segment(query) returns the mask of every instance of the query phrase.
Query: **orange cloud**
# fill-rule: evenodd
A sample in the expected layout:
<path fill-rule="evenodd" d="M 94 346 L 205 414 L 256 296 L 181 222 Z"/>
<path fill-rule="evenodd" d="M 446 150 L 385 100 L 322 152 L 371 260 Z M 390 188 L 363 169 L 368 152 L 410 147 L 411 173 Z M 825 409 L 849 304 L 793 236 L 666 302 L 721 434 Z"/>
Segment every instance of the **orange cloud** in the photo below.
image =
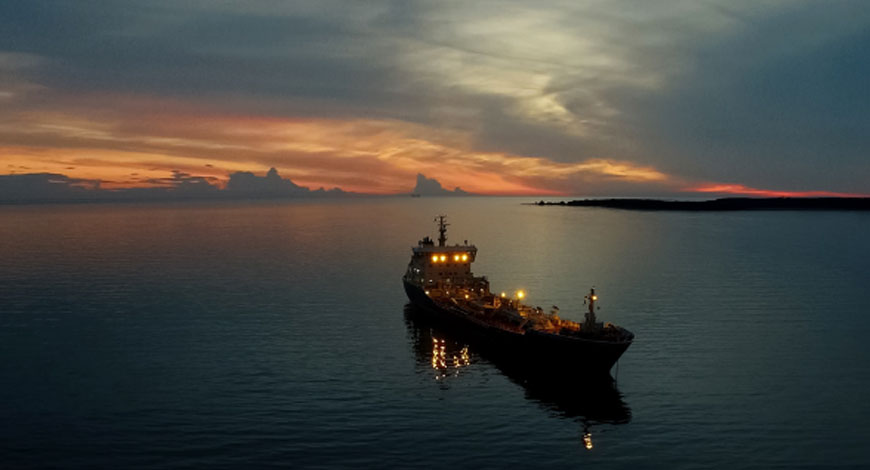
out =
<path fill-rule="evenodd" d="M 567 163 L 541 157 L 475 150 L 467 133 L 393 120 L 360 119 L 284 118 L 230 115 L 181 103 L 113 96 L 90 96 L 86 102 L 64 103 L 70 109 L 30 110 L 0 114 L 0 139 L 8 145 L 0 148 L 5 166 L 0 173 L 57 172 L 76 178 L 104 180 L 108 186 L 148 186 L 178 170 L 223 181 L 234 171 L 262 172 L 272 166 L 298 184 L 314 188 L 338 186 L 350 191 L 384 194 L 410 192 L 417 172 L 438 179 L 445 186 L 483 194 L 562 195 L 572 192 L 580 183 L 586 186 L 614 184 L 669 184 L 673 179 L 654 168 L 625 161 L 599 158 Z M 98 111 L 88 112 L 93 105 Z"/>
<path fill-rule="evenodd" d="M 738 184 L 706 183 L 697 186 L 685 188 L 685 191 L 694 192 L 729 194 L 766 197 L 870 197 L 870 195 L 854 193 L 846 193 L 826 191 L 791 191 L 769 190 L 753 188 Z"/>

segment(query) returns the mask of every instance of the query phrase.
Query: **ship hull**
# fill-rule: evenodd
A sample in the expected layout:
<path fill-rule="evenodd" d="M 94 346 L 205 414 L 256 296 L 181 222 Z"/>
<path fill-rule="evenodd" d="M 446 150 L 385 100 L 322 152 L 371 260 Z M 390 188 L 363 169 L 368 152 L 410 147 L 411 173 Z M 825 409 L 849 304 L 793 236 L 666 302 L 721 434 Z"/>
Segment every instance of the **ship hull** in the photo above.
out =
<path fill-rule="evenodd" d="M 609 375 L 609 371 L 630 345 L 631 341 L 600 341 L 582 338 L 564 336 L 531 330 L 524 333 L 512 332 L 483 322 L 472 317 L 456 307 L 446 308 L 437 304 L 417 285 L 403 280 L 404 289 L 409 299 L 422 315 L 443 327 L 451 329 L 456 335 L 480 348 L 484 348 L 495 354 L 502 356 L 508 356 L 513 360 L 536 368 L 551 369 L 572 373 L 582 373 L 590 375 Z"/>

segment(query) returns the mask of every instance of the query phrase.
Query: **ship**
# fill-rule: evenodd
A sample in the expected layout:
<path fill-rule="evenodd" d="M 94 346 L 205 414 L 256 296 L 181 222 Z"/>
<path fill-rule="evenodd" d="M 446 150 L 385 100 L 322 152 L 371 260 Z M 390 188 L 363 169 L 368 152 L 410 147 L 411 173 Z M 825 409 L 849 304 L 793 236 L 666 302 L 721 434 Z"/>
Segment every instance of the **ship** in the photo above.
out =
<path fill-rule="evenodd" d="M 492 366 L 508 379 L 524 389 L 526 398 L 537 403 L 546 410 L 567 418 L 578 418 L 586 426 L 590 424 L 624 424 L 630 422 L 632 415 L 630 406 L 624 401 L 615 381 L 607 376 L 595 377 L 578 377 L 574 375 L 554 374 L 549 370 L 516 360 L 509 355 L 469 345 L 455 329 L 447 329 L 433 321 L 417 305 L 409 304 L 404 307 L 405 322 L 409 333 L 411 346 L 420 370 L 434 372 L 435 381 L 460 380 L 468 368 L 482 361 Z"/>
<path fill-rule="evenodd" d="M 562 369 L 569 365 L 572 373 L 581 372 L 590 375 L 609 376 L 610 370 L 632 343 L 635 334 L 622 327 L 598 321 L 596 313 L 598 298 L 593 287 L 584 297 L 584 303 L 588 306 L 583 323 L 561 318 L 555 305 L 549 312 L 522 303 L 526 293 L 519 291 L 509 298 L 504 291 L 495 295 L 486 276 L 475 276 L 470 268 L 477 256 L 477 247 L 466 240 L 461 244 L 447 245 L 447 216 L 439 215 L 436 219 L 439 235 L 437 243 L 426 235 L 412 250 L 412 256 L 403 278 L 404 289 L 411 303 L 434 321 L 454 331 L 478 347 L 512 357 L 514 361 L 530 364 L 541 369 Z"/>

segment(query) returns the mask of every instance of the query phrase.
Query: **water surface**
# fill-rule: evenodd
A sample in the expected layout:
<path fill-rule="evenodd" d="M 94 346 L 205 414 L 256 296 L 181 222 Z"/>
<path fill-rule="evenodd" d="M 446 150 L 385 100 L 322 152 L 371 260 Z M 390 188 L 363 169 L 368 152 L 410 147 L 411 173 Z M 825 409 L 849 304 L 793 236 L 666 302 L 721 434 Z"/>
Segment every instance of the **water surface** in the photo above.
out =
<path fill-rule="evenodd" d="M 692 468 L 696 467 L 787 468 L 870 467 L 870 401 L 870 350 L 867 346 L 870 267 L 870 216 L 854 212 L 649 213 L 602 209 L 528 206 L 515 199 L 381 199 L 230 204 L 0 206 L 0 443 L 0 459 L 6 467 L 106 467 L 129 468 L 202 467 L 533 467 Z M 582 319 L 582 294 L 593 284 L 601 297 L 601 318 L 630 328 L 638 338 L 620 362 L 614 392 L 589 395 L 575 388 L 534 384 L 460 342 L 407 317 L 400 279 L 417 239 L 436 232 L 432 219 L 438 212 L 450 215 L 450 242 L 470 241 L 480 248 L 474 272 L 488 275 L 495 290 L 526 290 L 530 304 L 560 307 L 564 317 Z M 449 367 L 432 368 L 432 336 L 450 346 Z"/>

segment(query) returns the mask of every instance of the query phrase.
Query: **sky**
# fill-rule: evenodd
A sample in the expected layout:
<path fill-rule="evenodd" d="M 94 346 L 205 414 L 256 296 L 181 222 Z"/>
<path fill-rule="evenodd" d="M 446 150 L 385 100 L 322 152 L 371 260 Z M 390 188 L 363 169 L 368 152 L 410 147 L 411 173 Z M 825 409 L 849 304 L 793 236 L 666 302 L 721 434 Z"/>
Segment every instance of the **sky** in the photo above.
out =
<path fill-rule="evenodd" d="M 98 184 L 103 189 L 171 185 L 181 173 L 223 188 L 233 173 L 250 172 L 263 177 L 271 167 L 300 186 L 380 194 L 410 193 L 420 172 L 447 188 L 497 195 L 657 196 L 703 194 L 779 195 L 870 195 L 870 7 L 862 1 L 669 0 L 403 1 L 232 1 L 200 0 L 74 1 L 12 0 L 0 2 L 0 175 L 51 173 Z"/>

